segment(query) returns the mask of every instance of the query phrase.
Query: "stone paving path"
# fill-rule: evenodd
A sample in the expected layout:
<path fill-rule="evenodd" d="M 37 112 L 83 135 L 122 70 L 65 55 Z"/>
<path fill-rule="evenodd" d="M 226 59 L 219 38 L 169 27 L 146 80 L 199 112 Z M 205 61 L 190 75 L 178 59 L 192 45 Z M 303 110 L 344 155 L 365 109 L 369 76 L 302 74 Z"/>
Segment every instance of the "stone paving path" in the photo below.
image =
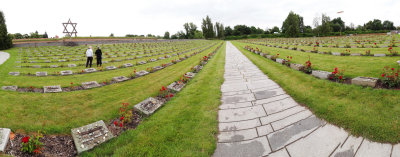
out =
<path fill-rule="evenodd" d="M 226 51 L 225 76 L 225 83 L 221 86 L 222 96 L 222 104 L 219 108 L 219 131 L 217 147 L 213 157 L 247 157 L 260 156 L 283 157 L 325 157 L 329 156 L 336 157 L 391 157 L 400 156 L 400 144 L 395 145 L 372 142 L 364 138 L 351 136 L 347 132 L 316 117 L 311 111 L 297 103 L 277 84 L 271 80 L 237 49 L 228 41 Z"/>
<path fill-rule="evenodd" d="M 8 53 L 0 51 L 0 65 L 4 63 L 5 61 L 9 59 L 10 55 Z"/>

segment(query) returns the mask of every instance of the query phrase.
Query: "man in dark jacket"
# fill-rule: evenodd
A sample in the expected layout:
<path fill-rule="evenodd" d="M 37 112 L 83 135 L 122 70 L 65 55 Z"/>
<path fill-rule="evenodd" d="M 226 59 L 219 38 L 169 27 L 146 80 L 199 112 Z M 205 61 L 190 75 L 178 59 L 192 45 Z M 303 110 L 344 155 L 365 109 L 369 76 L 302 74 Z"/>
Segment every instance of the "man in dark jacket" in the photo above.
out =
<path fill-rule="evenodd" d="M 95 53 L 97 60 L 97 67 L 99 67 L 99 64 L 101 68 L 102 64 L 102 52 L 100 48 L 101 47 L 97 47 L 97 51 L 96 49 Z"/>

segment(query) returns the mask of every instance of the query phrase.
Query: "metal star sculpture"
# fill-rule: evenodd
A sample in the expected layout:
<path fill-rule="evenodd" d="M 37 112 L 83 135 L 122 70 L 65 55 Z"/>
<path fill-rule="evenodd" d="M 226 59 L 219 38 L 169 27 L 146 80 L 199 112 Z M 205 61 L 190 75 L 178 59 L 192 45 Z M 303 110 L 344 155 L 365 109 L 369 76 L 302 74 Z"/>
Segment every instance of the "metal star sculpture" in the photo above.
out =
<path fill-rule="evenodd" d="M 69 35 L 71 38 L 74 33 L 75 37 L 77 37 L 76 33 L 77 35 L 76 27 L 77 23 L 72 23 L 70 19 L 69 19 L 67 23 L 62 23 L 64 27 L 64 29 L 63 33 L 65 33 Z M 72 27 L 73 29 L 70 33 L 67 29 L 67 26 L 70 24 Z"/>

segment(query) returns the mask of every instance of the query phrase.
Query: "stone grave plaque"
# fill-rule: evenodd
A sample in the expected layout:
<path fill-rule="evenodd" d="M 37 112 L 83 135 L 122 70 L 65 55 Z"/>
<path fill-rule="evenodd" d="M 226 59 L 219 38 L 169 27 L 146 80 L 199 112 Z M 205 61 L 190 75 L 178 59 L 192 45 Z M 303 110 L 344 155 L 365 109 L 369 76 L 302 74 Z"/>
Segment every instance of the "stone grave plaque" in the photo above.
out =
<path fill-rule="evenodd" d="M 102 61 L 103 65 L 105 63 L 110 63 L 107 61 Z"/>
<path fill-rule="evenodd" d="M 85 89 L 95 88 L 96 87 L 100 87 L 100 85 L 95 81 L 92 81 L 88 82 L 84 82 L 82 83 L 82 87 Z"/>
<path fill-rule="evenodd" d="M 191 72 L 187 72 L 185 75 L 185 77 L 192 78 L 197 74 Z"/>
<path fill-rule="evenodd" d="M 31 61 L 28 63 L 38 63 L 35 61 Z"/>
<path fill-rule="evenodd" d="M 40 77 L 47 76 L 47 72 L 36 72 L 36 76 Z"/>
<path fill-rule="evenodd" d="M 136 58 L 144 58 L 141 56 L 136 56 Z"/>
<path fill-rule="evenodd" d="M 109 58 L 116 58 L 118 56 L 112 56 Z"/>
<path fill-rule="evenodd" d="M 120 76 L 118 77 L 113 77 L 112 80 L 118 82 L 122 82 L 130 79 L 124 76 Z"/>
<path fill-rule="evenodd" d="M 71 129 L 71 133 L 75 144 L 75 146 L 78 152 L 78 154 L 91 149 L 98 145 L 107 141 L 113 138 L 114 137 L 112 133 L 110 132 L 105 124 L 102 120 L 96 122 L 79 128 Z"/>
<path fill-rule="evenodd" d="M 150 72 L 148 72 L 144 70 L 137 72 L 134 74 L 138 77 L 140 77 L 148 74 Z"/>
<path fill-rule="evenodd" d="M 0 152 L 4 152 L 5 149 L 9 140 L 9 137 L 11 130 L 7 128 L 0 128 Z"/>
<path fill-rule="evenodd" d="M 72 75 L 74 73 L 70 70 L 65 70 L 67 71 L 62 71 L 60 72 L 62 76 L 68 75 Z"/>
<path fill-rule="evenodd" d="M 64 59 L 62 59 L 57 61 L 61 62 L 66 62 L 66 60 Z"/>
<path fill-rule="evenodd" d="M 62 92 L 61 86 L 60 85 L 56 85 L 54 86 L 46 86 L 42 87 L 44 88 L 44 93 L 53 93 Z"/>
<path fill-rule="evenodd" d="M 353 78 L 351 81 L 352 84 L 360 85 L 362 86 L 366 86 L 375 87 L 377 82 L 378 82 L 379 79 L 378 78 L 364 77 L 356 77 L 357 78 Z"/>
<path fill-rule="evenodd" d="M 9 75 L 15 76 L 19 76 L 20 74 L 20 72 L 9 72 Z"/>
<path fill-rule="evenodd" d="M 166 63 L 165 66 L 165 67 L 173 65 L 173 63 L 169 62 L 170 63 Z"/>
<path fill-rule="evenodd" d="M 333 74 L 331 72 L 323 71 L 316 70 L 312 70 L 312 75 L 318 78 L 323 79 L 327 79 Z"/>
<path fill-rule="evenodd" d="M 114 66 L 107 66 L 106 69 L 109 70 L 113 70 L 118 69 Z"/>
<path fill-rule="evenodd" d="M 113 62 L 121 62 L 123 60 L 121 59 L 117 59 Z"/>
<path fill-rule="evenodd" d="M 305 67 L 305 66 L 301 64 L 291 63 L 290 66 L 292 69 L 299 71 L 303 71 Z"/>
<path fill-rule="evenodd" d="M 57 68 L 59 66 L 57 65 L 50 65 L 50 68 Z"/>
<path fill-rule="evenodd" d="M 152 70 L 157 71 L 163 69 L 163 67 L 159 66 L 157 66 L 152 68 L 154 69 Z"/>
<path fill-rule="evenodd" d="M 160 57 L 157 59 L 161 60 L 166 59 L 164 57 Z"/>
<path fill-rule="evenodd" d="M 68 67 L 76 67 L 78 65 L 74 64 L 68 64 Z"/>
<path fill-rule="evenodd" d="M 183 83 L 179 83 L 175 81 L 176 82 L 174 82 L 167 86 L 167 90 L 168 89 L 174 92 L 178 92 L 182 90 L 181 89 L 186 85 Z"/>
<path fill-rule="evenodd" d="M 72 61 L 79 61 L 81 59 L 72 59 Z"/>
<path fill-rule="evenodd" d="M 204 66 L 199 65 L 197 65 L 193 67 L 193 71 L 196 73 L 200 71 L 203 67 Z"/>
<path fill-rule="evenodd" d="M 341 53 L 339 52 L 332 52 L 332 55 L 337 56 L 341 56 Z"/>
<path fill-rule="evenodd" d="M 396 62 L 399 64 L 400 67 L 400 60 Z"/>
<path fill-rule="evenodd" d="M 90 68 L 83 70 L 88 73 L 95 72 L 96 72 L 96 69 L 94 68 Z"/>
<path fill-rule="evenodd" d="M 361 56 L 361 54 L 359 53 L 351 53 L 350 56 Z"/>
<path fill-rule="evenodd" d="M 172 54 L 172 56 L 177 56 L 177 54 Z"/>
<path fill-rule="evenodd" d="M 2 86 L 2 89 L 5 90 L 12 91 L 16 91 L 18 87 L 19 86 Z"/>
<path fill-rule="evenodd" d="M 126 58 L 126 60 L 133 60 L 135 58 Z"/>
<path fill-rule="evenodd" d="M 387 55 L 385 54 L 374 54 L 375 57 L 385 57 Z"/>
<path fill-rule="evenodd" d="M 41 68 L 41 66 L 39 65 L 32 65 L 32 68 Z"/>
<path fill-rule="evenodd" d="M 172 57 L 169 55 L 164 56 L 167 58 L 168 58 Z"/>
<path fill-rule="evenodd" d="M 51 61 L 49 60 L 45 60 L 44 63 L 51 63 Z"/>
<path fill-rule="evenodd" d="M 14 63 L 21 63 L 21 61 L 17 61 Z"/>
<path fill-rule="evenodd" d="M 150 97 L 145 100 L 139 103 L 134 106 L 134 109 L 142 113 L 147 116 L 151 115 L 152 114 L 159 108 L 163 105 L 163 102 L 160 101 L 152 97 Z"/>
<path fill-rule="evenodd" d="M 284 59 L 276 58 L 276 62 L 282 64 L 286 63 L 285 62 L 285 60 Z"/>
<path fill-rule="evenodd" d="M 148 63 L 145 61 L 141 61 L 137 63 L 140 65 L 142 65 Z"/>
<path fill-rule="evenodd" d="M 132 67 L 134 65 L 130 63 L 126 63 L 122 65 L 125 67 Z"/>
<path fill-rule="evenodd" d="M 158 60 L 153 58 L 148 61 L 153 62 L 157 61 Z"/>

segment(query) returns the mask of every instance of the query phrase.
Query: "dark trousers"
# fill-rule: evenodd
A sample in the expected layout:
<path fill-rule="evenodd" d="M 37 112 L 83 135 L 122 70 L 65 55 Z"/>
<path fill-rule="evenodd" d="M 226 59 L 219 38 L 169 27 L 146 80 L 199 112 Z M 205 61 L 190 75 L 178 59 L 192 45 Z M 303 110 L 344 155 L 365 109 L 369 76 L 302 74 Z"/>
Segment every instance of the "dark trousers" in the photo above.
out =
<path fill-rule="evenodd" d="M 93 57 L 87 57 L 87 61 L 86 66 L 87 68 L 89 64 L 91 68 L 92 66 Z"/>
<path fill-rule="evenodd" d="M 97 57 L 97 66 L 102 66 L 102 58 L 101 57 Z"/>

